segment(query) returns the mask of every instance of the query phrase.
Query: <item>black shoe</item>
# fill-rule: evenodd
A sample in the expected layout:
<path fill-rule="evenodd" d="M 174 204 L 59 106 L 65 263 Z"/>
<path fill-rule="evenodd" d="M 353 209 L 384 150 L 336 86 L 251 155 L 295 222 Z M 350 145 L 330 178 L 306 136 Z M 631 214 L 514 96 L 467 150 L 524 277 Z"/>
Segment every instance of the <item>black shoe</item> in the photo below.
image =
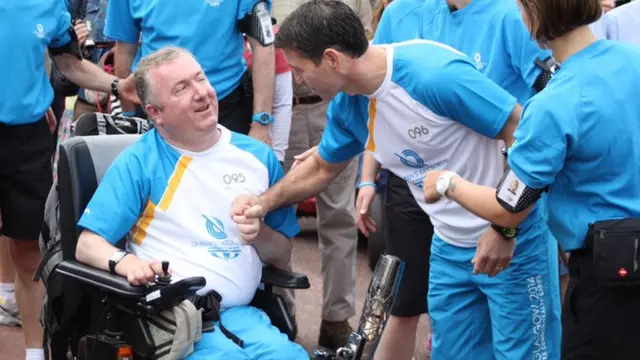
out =
<path fill-rule="evenodd" d="M 346 345 L 349 335 L 354 331 L 347 320 L 334 322 L 325 320 L 322 320 L 318 344 L 323 347 L 335 351 L 339 348 Z"/>

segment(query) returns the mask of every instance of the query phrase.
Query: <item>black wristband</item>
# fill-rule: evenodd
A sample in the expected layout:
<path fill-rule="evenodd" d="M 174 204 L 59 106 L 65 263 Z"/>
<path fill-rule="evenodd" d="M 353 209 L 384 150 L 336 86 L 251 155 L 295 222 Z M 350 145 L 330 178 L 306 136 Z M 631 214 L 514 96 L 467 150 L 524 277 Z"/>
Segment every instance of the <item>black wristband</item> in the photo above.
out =
<path fill-rule="evenodd" d="M 128 255 L 130 254 L 129 252 L 122 250 L 117 252 L 109 259 L 108 264 L 109 270 L 111 274 L 117 275 L 116 271 L 115 269 L 118 263 Z"/>
<path fill-rule="evenodd" d="M 113 96 L 119 97 L 119 95 L 118 88 L 120 79 L 119 78 L 115 78 L 111 84 L 111 92 Z"/>
<path fill-rule="evenodd" d="M 506 228 L 496 224 L 491 224 L 491 227 L 495 230 L 500 233 L 505 240 L 511 240 L 517 237 L 519 230 L 517 227 L 513 228 Z"/>

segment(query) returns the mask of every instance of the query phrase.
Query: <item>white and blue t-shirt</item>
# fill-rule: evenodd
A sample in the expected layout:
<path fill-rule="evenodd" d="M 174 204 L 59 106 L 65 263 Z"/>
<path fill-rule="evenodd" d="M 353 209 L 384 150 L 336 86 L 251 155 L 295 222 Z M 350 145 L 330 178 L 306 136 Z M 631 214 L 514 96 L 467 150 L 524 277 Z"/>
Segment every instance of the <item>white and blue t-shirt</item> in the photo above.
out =
<path fill-rule="evenodd" d="M 523 105 L 535 92 L 533 85 L 543 69 L 535 64 L 535 59 L 544 60 L 551 56 L 550 51 L 541 49 L 533 39 L 523 22 L 516 2 L 512 0 L 474 0 L 461 9 L 451 12 L 446 0 L 395 0 L 387 7 L 377 28 L 373 44 L 387 44 L 420 38 L 439 42 L 450 46 L 466 54 L 477 69 L 518 99 Z"/>
<path fill-rule="evenodd" d="M 530 188 L 540 189 L 550 186 L 548 196 L 550 230 L 566 252 L 582 248 L 589 224 L 601 220 L 640 216 L 640 100 L 640 48 L 615 41 L 600 40 L 568 58 L 543 91 L 534 97 L 525 105 L 521 122 L 514 135 L 515 141 L 509 151 L 508 162 L 515 174 Z"/>
<path fill-rule="evenodd" d="M 434 204 L 425 204 L 421 185 L 427 171 L 441 169 L 454 171 L 473 183 L 493 187 L 497 186 L 504 171 L 503 142 L 495 139 L 503 128 L 516 104 L 516 99 L 477 70 L 465 55 L 450 47 L 433 41 L 414 40 L 391 45 L 381 45 L 387 50 L 387 74 L 382 86 L 371 96 L 339 94 L 329 105 L 327 126 L 319 147 L 319 156 L 331 163 L 342 162 L 368 149 L 380 164 L 408 182 L 415 199 L 430 217 L 436 234 L 444 240 L 458 246 L 473 247 L 489 225 L 486 221 L 472 214 L 451 200 L 443 199 Z"/>
<path fill-rule="evenodd" d="M 70 15 L 67 11 L 64 1 L 56 0 L 31 0 L 11 1 L 0 1 L 0 71 L 2 78 L 0 84 L 0 124 L 11 125 L 17 125 L 34 123 L 43 117 L 53 101 L 54 93 L 45 68 L 46 48 L 59 48 L 69 43 L 71 39 L 68 31 L 71 25 Z"/>
<path fill-rule="evenodd" d="M 128 234 L 127 249 L 142 259 L 170 261 L 174 280 L 195 276 L 206 277 L 206 286 L 201 292 L 213 289 L 222 295 L 222 307 L 226 308 L 248 304 L 252 300 L 261 278 L 262 263 L 254 247 L 243 243 L 236 225 L 230 215 L 232 201 L 240 194 L 261 194 L 283 177 L 284 173 L 276 157 L 266 144 L 219 126 L 221 137 L 211 149 L 196 153 L 178 149 L 168 144 L 155 129 L 147 133 L 136 143 L 125 150 L 114 162 L 105 175 L 79 222 L 80 227 L 94 232 L 114 244 Z M 290 239 L 300 231 L 293 208 L 287 207 L 267 213 L 264 222 Z"/>
<path fill-rule="evenodd" d="M 238 21 L 252 11 L 258 0 L 184 0 L 176 1 L 154 0 L 109 0 L 104 34 L 111 39 L 132 44 L 140 44 L 139 50 L 130 70 L 134 71 L 139 61 L 144 57 L 166 46 L 177 46 L 189 50 L 198 60 L 215 90 L 219 99 L 223 99 L 237 87 L 247 67 L 243 56 L 244 46 L 243 38 L 238 26 Z M 271 0 L 263 0 L 270 6 Z"/>

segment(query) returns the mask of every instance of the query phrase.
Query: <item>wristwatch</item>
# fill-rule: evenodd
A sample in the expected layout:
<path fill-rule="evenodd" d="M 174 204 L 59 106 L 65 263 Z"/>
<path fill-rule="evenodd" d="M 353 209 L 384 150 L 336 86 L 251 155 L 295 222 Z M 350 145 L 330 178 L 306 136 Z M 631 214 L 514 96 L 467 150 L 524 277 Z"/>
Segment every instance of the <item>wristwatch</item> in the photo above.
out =
<path fill-rule="evenodd" d="M 263 113 L 254 114 L 252 118 L 252 121 L 256 122 L 263 125 L 268 125 L 274 122 L 274 120 L 273 116 L 265 112 L 261 112 Z"/>
<path fill-rule="evenodd" d="M 111 84 L 111 94 L 117 97 L 119 97 L 119 92 L 118 90 L 120 78 L 115 78 Z"/>
<path fill-rule="evenodd" d="M 129 255 L 129 252 L 123 250 L 119 250 L 111 256 L 108 262 L 109 272 L 115 275 L 116 273 L 115 268 L 120 261 L 126 256 Z"/>
<path fill-rule="evenodd" d="M 443 197 L 447 198 L 446 194 L 449 188 L 451 181 L 452 177 L 456 176 L 457 174 L 453 172 L 445 172 L 439 176 L 436 182 L 436 189 L 438 193 L 439 194 Z"/>
<path fill-rule="evenodd" d="M 491 227 L 502 235 L 505 240 L 512 240 L 517 237 L 519 228 L 506 228 L 496 224 L 491 223 Z"/>

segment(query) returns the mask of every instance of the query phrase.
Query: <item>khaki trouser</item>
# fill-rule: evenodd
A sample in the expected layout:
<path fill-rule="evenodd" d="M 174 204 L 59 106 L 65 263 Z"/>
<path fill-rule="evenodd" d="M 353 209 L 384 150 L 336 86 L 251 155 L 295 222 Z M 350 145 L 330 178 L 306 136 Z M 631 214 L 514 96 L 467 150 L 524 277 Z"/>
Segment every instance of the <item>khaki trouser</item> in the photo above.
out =
<path fill-rule="evenodd" d="M 357 159 L 353 159 L 349 165 L 329 187 L 317 197 L 317 227 L 321 257 L 321 270 L 323 277 L 323 296 L 322 319 L 330 321 L 340 321 L 348 319 L 355 315 L 355 290 L 356 268 L 357 232 L 355 221 L 355 184 L 358 167 Z M 288 170 L 293 162 L 293 157 L 319 144 L 326 122 L 327 102 L 321 102 L 316 104 L 294 106 L 293 111 L 288 150 L 286 154 L 285 167 Z M 284 297 L 291 309 L 293 301 L 293 292 L 284 290 Z"/>

